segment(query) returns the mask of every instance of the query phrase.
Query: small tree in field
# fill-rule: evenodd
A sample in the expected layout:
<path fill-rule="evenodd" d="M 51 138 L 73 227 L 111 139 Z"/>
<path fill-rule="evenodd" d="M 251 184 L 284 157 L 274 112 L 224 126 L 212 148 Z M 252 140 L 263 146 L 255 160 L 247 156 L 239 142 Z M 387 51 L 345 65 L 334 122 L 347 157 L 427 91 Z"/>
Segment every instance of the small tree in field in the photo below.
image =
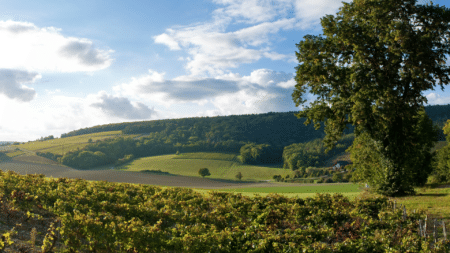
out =
<path fill-rule="evenodd" d="M 243 178 L 241 177 L 243 177 L 241 172 L 238 172 L 235 177 L 240 180 Z"/>
<path fill-rule="evenodd" d="M 198 173 L 204 178 L 205 176 L 209 176 L 211 175 L 208 169 L 206 168 L 201 168 Z"/>

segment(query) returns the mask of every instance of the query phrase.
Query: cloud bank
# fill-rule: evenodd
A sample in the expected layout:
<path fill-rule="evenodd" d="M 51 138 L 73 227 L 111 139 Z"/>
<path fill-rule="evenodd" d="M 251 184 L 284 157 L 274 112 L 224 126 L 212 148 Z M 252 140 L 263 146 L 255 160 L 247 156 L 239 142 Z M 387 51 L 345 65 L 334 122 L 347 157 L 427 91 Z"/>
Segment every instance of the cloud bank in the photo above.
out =
<path fill-rule="evenodd" d="M 155 110 L 151 109 L 142 103 L 138 102 L 133 105 L 127 98 L 123 97 L 116 97 L 109 95 L 104 92 L 101 92 L 99 98 L 101 101 L 96 103 L 92 103 L 91 106 L 98 108 L 105 112 L 107 115 L 127 119 L 148 119 L 155 114 Z"/>
<path fill-rule="evenodd" d="M 109 67 L 113 61 L 111 56 L 112 50 L 98 49 L 90 40 L 82 38 L 67 37 L 61 34 L 61 30 L 53 27 L 46 27 L 40 28 L 31 23 L 8 20 L 9 21 L 0 21 L 0 39 L 1 43 L 0 52 L 0 68 L 17 69 L 41 72 L 85 72 L 97 71 Z"/>
<path fill-rule="evenodd" d="M 29 102 L 34 98 L 36 94 L 35 90 L 26 86 L 25 83 L 32 83 L 36 80 L 42 77 L 37 73 L 25 71 L 8 69 L 0 69 L 0 93 L 4 94 L 9 98 L 24 102 Z"/>
<path fill-rule="evenodd" d="M 282 36 L 283 31 L 287 31 L 317 27 L 320 23 L 320 18 L 327 14 L 335 14 L 342 5 L 341 1 L 327 0 L 310 1 L 306 0 L 250 0 L 246 1 L 232 0 L 214 0 L 215 4 L 222 6 L 213 12 L 213 21 L 187 26 L 169 28 L 163 33 L 153 37 L 155 43 L 165 45 L 171 50 L 183 50 L 190 55 L 184 68 L 193 76 L 215 76 L 230 73 L 230 69 L 237 68 L 242 64 L 250 64 L 265 58 L 290 62 L 295 61 L 294 55 L 278 53 L 273 47 L 273 42 L 285 40 Z M 229 27 L 233 25 L 245 26 L 234 31 L 229 31 Z"/>
<path fill-rule="evenodd" d="M 164 73 L 159 73 L 149 69 L 149 74 L 133 79 L 129 82 L 118 85 L 113 88 L 118 96 L 127 96 L 148 101 L 152 101 L 169 107 L 173 105 L 187 103 L 193 103 L 202 106 L 208 103 L 216 108 L 210 111 L 224 115 L 233 114 L 258 113 L 270 111 L 284 111 L 294 110 L 294 107 L 291 96 L 294 85 L 293 75 L 282 72 L 278 72 L 266 69 L 260 69 L 253 71 L 249 76 L 242 76 L 238 74 L 232 73 L 212 78 L 201 78 L 189 76 L 181 76 L 171 80 L 164 80 Z"/>

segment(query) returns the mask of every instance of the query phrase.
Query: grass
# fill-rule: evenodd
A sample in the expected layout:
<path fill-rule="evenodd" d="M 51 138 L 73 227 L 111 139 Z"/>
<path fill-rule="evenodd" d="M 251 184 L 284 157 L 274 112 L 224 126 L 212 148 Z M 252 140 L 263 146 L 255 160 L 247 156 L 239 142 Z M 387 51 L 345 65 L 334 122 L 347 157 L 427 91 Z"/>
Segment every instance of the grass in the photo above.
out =
<path fill-rule="evenodd" d="M 13 151 L 9 151 L 5 152 L 6 155 L 11 158 L 22 155 L 23 154 L 25 154 L 25 152 L 21 150 L 17 150 Z"/>
<path fill-rule="evenodd" d="M 172 158 L 173 159 L 199 159 L 218 160 L 233 161 L 237 161 L 238 154 L 227 153 L 223 153 L 205 152 L 197 152 L 195 153 L 182 153 Z"/>
<path fill-rule="evenodd" d="M 221 179 L 236 180 L 235 175 L 239 172 L 241 172 L 243 176 L 242 181 L 251 181 L 272 180 L 274 175 L 280 175 L 284 177 L 288 175 L 293 178 L 294 173 L 290 170 L 265 166 L 244 165 L 236 161 L 233 161 L 237 155 L 232 154 L 210 153 L 188 153 L 181 155 L 166 155 L 141 158 L 135 160 L 127 164 L 122 165 L 114 168 L 116 169 L 128 171 L 159 170 L 172 174 L 188 176 L 199 177 L 198 170 L 201 168 L 208 168 L 211 174 L 208 178 Z"/>
<path fill-rule="evenodd" d="M 43 152 L 50 152 L 56 154 L 62 155 L 64 153 L 78 149 L 81 149 L 89 144 L 88 140 L 90 139 L 94 142 L 98 140 L 102 140 L 122 136 L 121 131 L 110 131 L 108 132 L 103 132 L 83 135 L 75 136 L 64 138 L 58 138 L 50 140 L 44 141 L 35 141 L 18 145 L 18 147 L 28 150 L 36 152 L 36 151 Z M 135 137 L 139 135 L 122 135 L 125 137 Z"/>
<path fill-rule="evenodd" d="M 416 195 L 412 196 L 399 197 L 391 198 L 399 204 L 403 205 L 411 212 L 414 210 L 422 210 L 426 213 L 431 217 L 441 219 L 450 220 L 450 188 L 438 188 L 423 187 L 419 188 L 416 188 Z M 376 194 L 365 193 L 368 195 L 377 196 Z"/>
<path fill-rule="evenodd" d="M 282 195 L 289 198 L 303 198 L 312 197 L 316 196 L 317 193 L 280 193 L 276 191 L 272 192 L 272 193 L 264 192 L 235 192 L 231 191 L 234 194 L 240 194 L 251 198 L 257 196 L 261 196 L 263 197 L 274 193 L 277 194 Z M 360 193 L 358 192 L 343 192 L 339 194 L 341 194 L 346 197 L 350 199 L 354 199 L 360 195 Z M 230 191 L 218 190 L 195 189 L 193 189 L 193 190 L 195 191 L 205 195 L 212 191 L 225 192 L 226 192 L 230 193 Z M 328 192 L 328 193 L 333 195 L 335 193 L 332 193 Z"/>
<path fill-rule="evenodd" d="M 357 192 L 361 192 L 360 188 L 357 184 L 347 183 L 341 183 L 339 184 L 312 185 L 298 186 L 272 187 L 257 187 L 251 188 L 229 189 L 223 191 L 246 192 L 270 193 L 274 192 L 281 193 L 334 193 Z"/>

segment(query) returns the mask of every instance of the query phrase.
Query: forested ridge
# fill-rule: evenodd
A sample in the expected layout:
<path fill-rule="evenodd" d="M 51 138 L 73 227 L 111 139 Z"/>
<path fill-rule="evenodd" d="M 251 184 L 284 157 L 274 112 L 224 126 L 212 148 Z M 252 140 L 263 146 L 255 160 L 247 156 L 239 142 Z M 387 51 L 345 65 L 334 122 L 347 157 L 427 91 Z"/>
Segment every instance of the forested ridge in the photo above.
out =
<path fill-rule="evenodd" d="M 227 140 L 231 139 L 235 140 L 255 142 L 257 143 L 284 144 L 301 143 L 324 137 L 323 127 L 325 122 L 320 122 L 322 128 L 317 131 L 312 125 L 304 126 L 305 119 L 299 119 L 293 114 L 298 111 L 291 111 L 289 112 L 272 112 L 260 114 L 237 115 L 208 117 L 199 117 L 187 118 L 129 122 L 101 125 L 75 130 L 61 135 L 61 138 L 86 134 L 109 131 L 116 131 L 120 130 L 124 134 L 146 134 L 154 132 L 161 132 L 169 136 L 173 133 L 173 137 L 180 141 L 188 140 L 190 137 L 215 141 Z M 445 140 L 442 130 L 446 120 L 450 118 L 450 105 L 431 105 L 425 107 L 426 113 L 441 130 L 441 135 L 439 140 Z M 345 134 L 353 133 L 354 129 L 353 125 L 348 125 L 349 129 L 345 131 Z"/>
<path fill-rule="evenodd" d="M 63 164 L 73 167 L 86 169 L 109 164 L 119 165 L 135 158 L 149 156 L 168 154 L 173 154 L 177 152 L 223 152 L 240 153 L 241 162 L 248 164 L 255 164 L 282 163 L 284 168 L 294 170 L 301 168 L 325 166 L 325 161 L 334 155 L 343 153 L 354 141 L 353 126 L 348 125 L 348 129 L 344 131 L 345 137 L 341 139 L 335 149 L 325 155 L 323 121 L 320 129 L 316 131 L 312 124 L 307 126 L 304 125 L 305 119 L 298 119 L 293 112 L 270 113 L 261 114 L 242 115 L 145 121 L 128 123 L 112 124 L 77 130 L 64 135 L 64 137 L 101 131 L 121 130 L 124 137 L 93 143 L 80 150 L 66 153 L 61 160 Z M 442 130 L 450 112 L 450 104 L 424 107 L 427 113 L 440 130 L 439 140 L 446 140 Z M 55 161 L 60 158 L 54 154 L 40 154 Z M 140 138 L 126 138 L 127 134 L 143 134 Z"/>

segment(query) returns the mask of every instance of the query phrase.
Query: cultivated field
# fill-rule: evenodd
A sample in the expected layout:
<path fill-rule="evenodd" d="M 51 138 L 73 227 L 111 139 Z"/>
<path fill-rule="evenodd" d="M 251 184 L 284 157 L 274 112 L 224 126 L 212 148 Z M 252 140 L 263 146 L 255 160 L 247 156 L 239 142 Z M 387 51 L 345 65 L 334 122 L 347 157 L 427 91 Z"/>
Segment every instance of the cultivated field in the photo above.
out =
<path fill-rule="evenodd" d="M 44 141 L 35 141 L 18 145 L 16 147 L 36 152 L 49 152 L 60 155 L 67 152 L 75 150 L 78 148 L 81 149 L 90 143 L 87 142 L 90 138 L 94 143 L 98 140 L 102 140 L 122 136 L 121 131 L 112 131 L 108 132 L 103 132 L 83 135 L 75 136 L 64 138 L 58 138 L 50 140 Z M 123 135 L 129 137 L 135 137 L 139 135 Z"/>

